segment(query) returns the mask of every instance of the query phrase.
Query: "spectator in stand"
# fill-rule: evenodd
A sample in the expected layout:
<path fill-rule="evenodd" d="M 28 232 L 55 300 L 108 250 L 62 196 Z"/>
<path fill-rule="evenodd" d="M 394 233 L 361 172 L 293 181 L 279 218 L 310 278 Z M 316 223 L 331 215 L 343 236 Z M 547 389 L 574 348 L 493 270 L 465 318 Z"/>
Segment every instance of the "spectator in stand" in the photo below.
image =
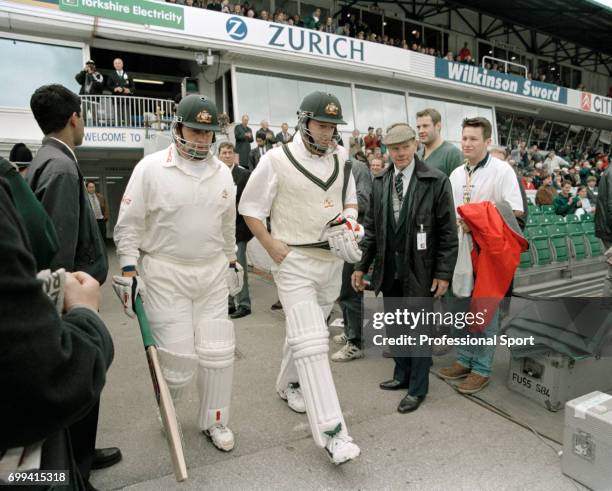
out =
<path fill-rule="evenodd" d="M 364 139 L 360 135 L 359 129 L 353 129 L 352 135 L 349 139 L 349 154 L 351 158 L 354 158 L 357 153 L 362 151 L 364 147 Z"/>
<path fill-rule="evenodd" d="M 377 128 L 376 131 L 376 136 L 378 141 L 378 145 L 377 145 L 380 150 L 380 154 L 377 156 L 381 156 L 386 153 L 386 147 L 383 142 L 383 132 L 382 128 Z"/>
<path fill-rule="evenodd" d="M 575 213 L 577 206 L 577 200 L 571 195 L 572 183 L 566 181 L 562 186 L 561 193 L 557 195 L 554 199 L 553 204 L 555 209 L 555 213 L 558 215 L 564 216 Z"/>
<path fill-rule="evenodd" d="M 421 38 L 421 34 L 420 30 L 419 30 L 414 29 L 410 34 L 409 41 L 411 45 L 416 45 L 417 48 L 421 46 L 422 42 Z"/>
<path fill-rule="evenodd" d="M 543 176 L 542 185 L 539 187 L 535 197 L 535 204 L 539 206 L 546 205 L 552 205 L 557 194 L 557 192 L 552 184 L 553 180 L 551 174 L 544 174 Z"/>
<path fill-rule="evenodd" d="M 368 127 L 368 133 L 364 138 L 365 150 L 369 149 L 373 150 L 373 149 L 378 147 L 378 139 L 375 133 L 374 132 L 374 128 L 372 127 Z"/>
<path fill-rule="evenodd" d="M 537 144 L 533 144 L 529 153 L 529 158 L 532 159 L 535 163 L 539 163 L 543 161 L 544 160 L 542 156 L 540 155 L 539 150 Z"/>
<path fill-rule="evenodd" d="M 243 14 L 243 10 L 241 5 L 240 4 L 236 4 L 233 6 L 232 13 L 233 15 L 238 16 L 242 16 Z"/>
<path fill-rule="evenodd" d="M 469 55 L 470 59 L 472 56 L 471 51 L 468 46 L 468 42 L 465 42 L 463 47 L 460 51 L 458 55 L 459 62 L 460 61 L 464 61 Z"/>
<path fill-rule="evenodd" d="M 113 95 L 134 95 L 135 87 L 133 79 L 125 72 L 123 60 L 120 57 L 113 60 L 113 66 L 115 71 L 111 72 L 107 78 L 107 88 L 111 91 Z"/>
<path fill-rule="evenodd" d="M 255 170 L 258 164 L 261 157 L 266 153 L 273 148 L 268 139 L 265 131 L 260 130 L 256 134 L 256 147 L 250 151 L 249 158 L 249 165 L 248 169 L 251 171 Z"/>
<path fill-rule="evenodd" d="M 259 19 L 265 21 L 269 21 L 269 15 L 268 11 L 264 10 L 261 10 L 259 15 Z"/>
<path fill-rule="evenodd" d="M 273 21 L 277 23 L 283 24 L 286 23 L 285 16 L 285 12 L 280 9 L 278 9 L 274 12 L 273 17 Z"/>
<path fill-rule="evenodd" d="M 532 176 L 528 174 L 524 174 L 521 180 L 522 187 L 526 190 L 536 190 L 534 183 L 533 185 L 533 180 Z"/>
<path fill-rule="evenodd" d="M 311 15 L 304 18 L 304 27 L 312 29 L 318 30 L 321 24 L 321 19 L 320 21 L 321 13 L 321 8 L 316 8 Z"/>
<path fill-rule="evenodd" d="M 577 202 L 577 206 L 578 210 L 576 212 L 577 215 L 581 215 L 584 213 L 590 214 L 595 212 L 595 207 L 593 203 L 589 200 L 588 196 L 587 187 L 585 186 L 580 186 L 578 189 L 576 198 Z M 581 208 L 582 212 L 583 213 L 579 213 Z"/>
<path fill-rule="evenodd" d="M 325 18 L 325 22 L 323 26 L 323 32 L 329 33 L 331 34 L 335 33 L 336 30 L 333 24 L 333 18 L 329 16 Z"/>
<path fill-rule="evenodd" d="M 235 126 L 236 151 L 239 156 L 239 162 L 241 166 L 247 169 L 249 168 L 249 155 L 251 148 L 250 144 L 253 142 L 253 134 L 251 129 L 248 125 L 249 119 L 248 115 L 243 115 L 241 119 L 241 124 Z"/>
<path fill-rule="evenodd" d="M 598 194 L 597 181 L 597 177 L 592 175 L 587 178 L 587 195 L 591 203 L 596 206 Z"/>
<path fill-rule="evenodd" d="M 409 49 L 409 46 L 406 40 L 405 39 L 401 41 L 401 46 L 400 44 L 401 49 Z"/>
<path fill-rule="evenodd" d="M 441 114 L 435 109 L 431 108 L 427 108 L 416 113 L 416 127 L 420 143 L 423 145 L 417 153 L 418 157 L 426 164 L 443 172 L 446 176 L 450 176 L 453 170 L 463 164 L 463 156 L 460 150 L 454 145 L 444 140 L 441 135 Z"/>
<path fill-rule="evenodd" d="M 276 142 L 276 137 L 273 132 L 269 127 L 269 124 L 267 120 L 262 120 L 260 123 L 260 129 L 256 132 L 258 133 L 262 133 L 266 135 L 266 141 L 267 145 L 269 145 L 273 146 Z"/>
<path fill-rule="evenodd" d="M 220 0 L 213 0 L 207 4 L 207 9 L 215 11 L 221 12 L 222 8 L 222 6 Z"/>
<path fill-rule="evenodd" d="M 304 23 L 300 16 L 296 14 L 296 15 L 293 16 L 293 24 L 296 26 L 300 27 L 304 27 Z"/>
<path fill-rule="evenodd" d="M 587 183 L 587 178 L 592 175 L 593 172 L 591 164 L 589 161 L 584 161 L 581 167 L 578 172 L 580 180 L 580 184 L 585 187 Z"/>
<path fill-rule="evenodd" d="M 523 168 L 527 168 L 529 164 L 529 155 L 526 146 L 526 142 L 520 141 L 516 147 L 511 151 L 510 158 L 516 162 L 519 167 Z"/>
<path fill-rule="evenodd" d="M 373 178 L 379 175 L 385 170 L 385 166 L 383 160 L 375 157 L 371 161 L 369 165 L 370 172 Z"/>
<path fill-rule="evenodd" d="M 81 87 L 78 95 L 101 95 L 104 88 L 104 77 L 97 71 L 94 60 L 88 60 L 85 65 L 84 69 L 75 76 L 75 79 Z"/>
<path fill-rule="evenodd" d="M 550 150 L 546 159 L 543 163 L 544 167 L 547 172 L 553 173 L 559 170 L 562 166 L 566 166 L 569 164 L 565 160 L 558 156 L 554 150 Z"/>
<path fill-rule="evenodd" d="M 364 31 L 359 31 L 357 34 L 356 38 L 360 40 L 365 40 L 365 35 Z"/>
<path fill-rule="evenodd" d="M 579 173 L 580 167 L 573 167 L 573 166 L 568 169 L 568 173 L 565 178 L 565 179 L 570 181 L 575 188 L 581 184 L 580 179 Z"/>
<path fill-rule="evenodd" d="M 354 159 L 364 163 L 369 166 L 369 162 L 363 151 L 360 151 L 355 154 Z"/>
<path fill-rule="evenodd" d="M 349 37 L 351 36 L 351 24 L 346 22 L 343 26 L 339 26 L 336 31 L 336 34 L 341 35 L 343 35 Z"/>
<path fill-rule="evenodd" d="M 446 60 L 451 61 L 455 61 L 454 55 L 452 51 L 448 51 L 445 57 Z"/>
<path fill-rule="evenodd" d="M 255 13 L 254 9 L 250 8 L 247 11 L 246 16 L 249 18 L 255 18 Z"/>
<path fill-rule="evenodd" d="M 281 127 L 281 131 L 277 134 L 275 139 L 277 144 L 278 143 L 280 144 L 284 143 L 288 143 L 292 140 L 292 136 L 289 132 L 289 127 L 287 123 L 282 123 Z"/>

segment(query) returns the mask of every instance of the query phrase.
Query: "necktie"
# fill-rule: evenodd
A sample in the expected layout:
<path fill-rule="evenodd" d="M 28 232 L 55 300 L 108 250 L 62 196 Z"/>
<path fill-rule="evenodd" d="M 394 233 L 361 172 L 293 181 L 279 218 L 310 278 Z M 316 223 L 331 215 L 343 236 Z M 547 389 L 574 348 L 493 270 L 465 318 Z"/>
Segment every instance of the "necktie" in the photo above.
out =
<path fill-rule="evenodd" d="M 396 175 L 395 180 L 395 187 L 400 203 L 403 199 L 403 175 L 401 172 Z"/>

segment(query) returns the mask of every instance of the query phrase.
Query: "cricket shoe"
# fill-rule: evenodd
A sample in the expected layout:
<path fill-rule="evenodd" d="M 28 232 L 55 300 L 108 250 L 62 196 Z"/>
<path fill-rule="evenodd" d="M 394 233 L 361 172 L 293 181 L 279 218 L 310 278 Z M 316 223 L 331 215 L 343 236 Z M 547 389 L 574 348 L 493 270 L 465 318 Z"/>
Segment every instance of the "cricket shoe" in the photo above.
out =
<path fill-rule="evenodd" d="M 333 336 L 332 340 L 333 340 L 334 343 L 340 345 L 344 345 L 347 343 L 348 339 L 345 333 L 344 333 L 337 335 Z"/>
<path fill-rule="evenodd" d="M 298 383 L 290 383 L 286 389 L 278 392 L 279 396 L 288 403 L 289 408 L 298 413 L 305 413 L 306 411 L 305 403 L 301 389 Z"/>
<path fill-rule="evenodd" d="M 336 434 L 336 436 L 330 437 L 325 447 L 325 449 L 332 463 L 336 465 L 340 465 L 356 458 L 360 455 L 360 449 L 357 445 L 353 443 L 352 438 L 347 435 Z"/>
<path fill-rule="evenodd" d="M 227 452 L 231 451 L 234 447 L 235 441 L 233 432 L 229 428 L 222 424 L 216 424 L 207 430 L 204 430 L 203 433 L 210 439 L 214 446 L 223 451 Z"/>

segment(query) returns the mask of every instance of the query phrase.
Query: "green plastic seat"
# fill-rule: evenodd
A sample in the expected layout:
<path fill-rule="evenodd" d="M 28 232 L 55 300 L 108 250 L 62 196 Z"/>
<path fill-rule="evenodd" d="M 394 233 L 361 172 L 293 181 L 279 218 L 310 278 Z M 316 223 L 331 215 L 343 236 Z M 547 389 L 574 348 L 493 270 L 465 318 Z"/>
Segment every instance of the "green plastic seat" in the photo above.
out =
<path fill-rule="evenodd" d="M 558 224 L 547 225 L 545 229 L 548 235 L 553 252 L 553 257 L 555 262 L 563 262 L 568 261 L 569 255 L 567 236 L 566 230 L 562 229 Z"/>
<path fill-rule="evenodd" d="M 582 222 L 592 222 L 594 221 L 594 217 L 593 214 L 589 213 L 585 213 L 580 217 Z"/>
<path fill-rule="evenodd" d="M 529 250 L 522 253 L 521 254 L 520 259 L 519 268 L 524 269 L 529 268 L 533 266 L 533 262 L 530 251 Z"/>
<path fill-rule="evenodd" d="M 555 214 L 555 210 L 553 205 L 542 205 L 540 208 L 543 214 L 550 214 L 554 215 Z"/>
<path fill-rule="evenodd" d="M 587 256 L 587 249 L 585 241 L 586 240 L 584 232 L 580 223 L 567 223 L 567 236 L 570 243 L 571 251 L 574 258 L 578 260 L 583 259 Z"/>
<path fill-rule="evenodd" d="M 541 214 L 543 215 L 538 215 L 535 220 L 538 220 L 539 225 L 545 227 L 553 224 L 557 221 L 553 218 L 553 215 L 545 214 Z"/>
<path fill-rule="evenodd" d="M 526 230 L 529 228 L 534 228 L 538 226 L 539 224 L 539 220 L 531 214 L 529 214 L 526 224 Z"/>
<path fill-rule="evenodd" d="M 581 223 L 581 227 L 585 234 L 593 233 L 594 234 L 595 229 L 594 222 L 592 221 L 584 221 Z"/>
<path fill-rule="evenodd" d="M 535 260 L 535 265 L 546 265 L 552 263 L 552 255 L 547 232 L 544 228 L 539 227 L 531 232 L 530 246 L 534 252 Z"/>
<path fill-rule="evenodd" d="M 534 216 L 540 215 L 542 214 L 542 210 L 538 207 L 537 206 L 532 209 L 530 209 L 528 210 L 530 215 L 536 215 Z"/>
<path fill-rule="evenodd" d="M 579 217 L 574 214 L 570 214 L 565 217 L 566 224 L 567 223 L 580 223 L 581 221 Z"/>

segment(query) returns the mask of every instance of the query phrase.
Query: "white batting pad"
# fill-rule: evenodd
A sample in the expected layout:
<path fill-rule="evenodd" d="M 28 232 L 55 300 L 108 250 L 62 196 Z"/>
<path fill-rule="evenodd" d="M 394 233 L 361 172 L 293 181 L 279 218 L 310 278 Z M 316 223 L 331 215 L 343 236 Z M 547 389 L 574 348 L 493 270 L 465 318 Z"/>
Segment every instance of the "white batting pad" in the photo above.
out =
<path fill-rule="evenodd" d="M 188 386 L 196 372 L 197 366 L 197 358 L 195 355 L 183 354 L 170 351 L 161 347 L 157 347 L 158 357 L 162 372 L 174 401 L 179 401 L 186 386 Z"/>
<path fill-rule="evenodd" d="M 292 307 L 287 314 L 287 338 L 297 370 L 300 384 L 305 402 L 308 418 L 315 443 L 321 447 L 325 446 L 329 438 L 327 432 L 334 432 L 340 424 L 340 434 L 346 434 L 346 428 L 334 384 L 327 354 L 329 349 L 328 332 L 322 310 L 316 302 L 300 302 Z"/>
<path fill-rule="evenodd" d="M 199 360 L 198 381 L 198 388 L 201 402 L 198 419 L 199 425 L 202 430 L 206 430 L 218 423 L 226 425 L 229 419 L 229 411 L 231 396 L 235 342 L 234 327 L 231 321 L 224 319 L 207 319 L 199 322 L 196 340 L 196 352 Z"/>

